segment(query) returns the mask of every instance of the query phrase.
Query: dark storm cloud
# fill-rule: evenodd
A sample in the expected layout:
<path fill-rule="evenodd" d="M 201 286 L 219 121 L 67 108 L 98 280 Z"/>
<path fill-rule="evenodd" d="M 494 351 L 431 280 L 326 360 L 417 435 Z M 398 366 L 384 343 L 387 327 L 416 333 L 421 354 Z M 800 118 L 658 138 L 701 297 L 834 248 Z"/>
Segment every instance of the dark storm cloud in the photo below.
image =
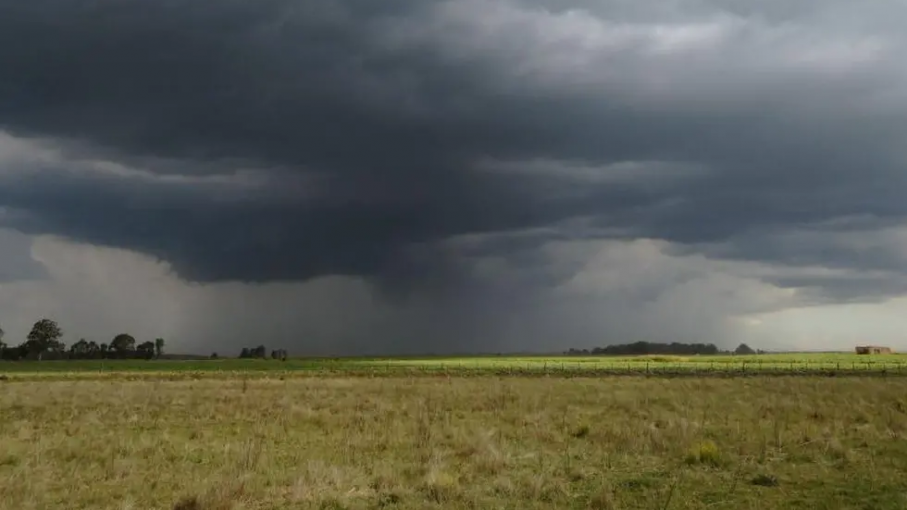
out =
<path fill-rule="evenodd" d="M 519 253 L 521 247 L 549 240 L 566 224 L 584 218 L 587 236 L 654 237 L 689 246 L 726 244 L 725 255 L 795 264 L 810 247 L 782 250 L 749 241 L 748 233 L 773 232 L 860 214 L 891 223 L 903 220 L 905 101 L 896 91 L 905 81 L 894 62 L 902 43 L 888 21 L 895 12 L 849 11 L 845 4 L 811 3 L 796 8 L 777 2 L 758 8 L 738 2 L 684 2 L 587 5 L 588 11 L 567 12 L 560 2 L 457 1 L 241 1 L 3 1 L 0 11 L 0 127 L 15 136 L 62 140 L 61 151 L 75 160 L 106 159 L 162 175 L 206 176 L 253 166 L 269 178 L 256 192 L 223 199 L 220 191 L 155 182 L 20 172 L 4 178 L 0 203 L 21 213 L 7 223 L 28 232 L 46 232 L 149 253 L 171 262 L 180 274 L 196 281 L 306 279 L 325 274 L 379 275 L 390 288 L 402 281 L 456 281 L 464 247 L 438 248 L 437 242 L 468 234 L 506 234 L 471 248 L 485 254 Z M 607 178 L 614 164 L 629 161 L 668 166 L 665 174 L 634 173 L 619 179 Z M 809 262 L 859 266 L 862 261 L 813 253 Z M 539 159 L 552 162 L 548 172 L 519 171 Z M 483 168 L 488 161 L 503 162 L 517 171 Z M 586 180 L 569 173 L 577 165 L 589 170 Z M 514 237 L 509 233 L 534 229 L 547 233 Z"/>
<path fill-rule="evenodd" d="M 124 246 L 167 259 L 183 276 L 204 281 L 235 279 L 258 281 L 270 279 L 306 279 L 326 274 L 383 275 L 391 279 L 428 281 L 444 262 L 453 271 L 454 259 L 444 260 L 446 251 L 418 247 L 451 234 L 485 230 L 506 230 L 540 223 L 569 213 L 574 203 L 538 203 L 536 209 L 522 209 L 520 200 L 503 200 L 511 192 L 501 189 L 496 201 L 482 195 L 488 188 L 463 189 L 459 195 L 438 202 L 338 203 L 319 201 L 292 203 L 270 203 L 268 194 L 253 200 L 218 201 L 204 190 L 158 183 L 118 181 L 99 186 L 99 179 L 77 175 L 62 176 L 51 173 L 29 173 L 0 188 L 0 200 L 13 210 L 33 212 L 16 217 L 16 226 L 27 231 L 57 233 L 96 244 Z M 520 244 L 503 238 L 485 246 L 483 253 L 519 248 Z M 618 189 L 611 192 L 608 203 L 624 203 L 630 195 Z M 521 244 L 540 240 L 534 236 Z"/>
<path fill-rule="evenodd" d="M 846 303 L 879 303 L 896 296 L 901 296 L 907 293 L 907 278 L 888 275 L 862 275 L 857 278 L 826 276 L 781 278 L 773 279 L 773 283 L 783 287 L 796 288 L 800 290 L 802 300 L 814 305 Z"/>

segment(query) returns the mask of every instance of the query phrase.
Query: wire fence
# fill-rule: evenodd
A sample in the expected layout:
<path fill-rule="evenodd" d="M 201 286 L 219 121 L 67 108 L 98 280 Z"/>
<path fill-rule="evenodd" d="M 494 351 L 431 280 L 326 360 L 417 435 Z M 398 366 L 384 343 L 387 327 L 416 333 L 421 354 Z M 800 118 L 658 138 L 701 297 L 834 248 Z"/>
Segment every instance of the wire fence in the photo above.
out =
<path fill-rule="evenodd" d="M 401 363 L 389 361 L 385 363 L 373 363 L 366 366 L 339 364 L 335 366 L 325 365 L 314 370 L 319 371 L 357 375 L 424 375 L 457 376 L 482 375 L 512 376 L 587 377 L 624 375 L 639 376 L 762 376 L 770 375 L 855 376 L 907 376 L 907 362 L 840 362 L 804 361 L 782 362 L 773 361 L 731 362 L 687 362 L 669 363 L 633 361 L 627 362 L 582 362 L 554 361 L 494 364 L 481 361 L 471 362 L 467 361 L 430 363 Z"/>
<path fill-rule="evenodd" d="M 604 360 L 582 361 L 560 360 L 498 360 L 483 358 L 474 360 L 372 360 L 368 361 L 324 360 L 313 362 L 277 362 L 242 365 L 215 362 L 195 363 L 181 367 L 175 364 L 144 363 L 141 369 L 117 362 L 101 363 L 88 367 L 38 364 L 22 365 L 20 370 L 5 371 L 0 365 L 0 380 L 24 380 L 68 378 L 166 378 L 177 379 L 211 377 L 223 378 L 244 377 L 304 377 L 308 376 L 395 377 L 468 377 L 472 376 L 577 377 L 631 376 L 640 377 L 717 377 L 784 376 L 873 376 L 892 377 L 907 376 L 907 361 L 816 361 L 812 360 L 692 361 L 666 362 L 646 360 Z M 20 368 L 20 365 L 7 365 L 6 368 Z"/>

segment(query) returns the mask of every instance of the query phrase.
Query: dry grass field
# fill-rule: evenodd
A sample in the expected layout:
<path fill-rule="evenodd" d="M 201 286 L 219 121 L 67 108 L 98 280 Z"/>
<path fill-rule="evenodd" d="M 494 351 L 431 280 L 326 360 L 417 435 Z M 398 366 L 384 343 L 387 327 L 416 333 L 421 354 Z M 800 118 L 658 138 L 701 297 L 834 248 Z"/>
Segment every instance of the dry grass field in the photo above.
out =
<path fill-rule="evenodd" d="M 705 509 L 893 509 L 907 506 L 907 378 L 811 377 L 742 378 L 442 378 L 329 378 L 158 380 L 40 380 L 0 382 L 0 509 L 232 510 L 287 509 Z"/>

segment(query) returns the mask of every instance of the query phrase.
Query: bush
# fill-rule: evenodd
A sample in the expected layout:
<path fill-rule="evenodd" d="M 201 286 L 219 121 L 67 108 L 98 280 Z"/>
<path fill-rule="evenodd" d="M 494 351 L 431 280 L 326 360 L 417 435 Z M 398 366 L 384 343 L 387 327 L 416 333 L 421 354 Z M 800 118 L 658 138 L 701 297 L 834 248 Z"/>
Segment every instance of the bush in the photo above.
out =
<path fill-rule="evenodd" d="M 778 479 L 772 475 L 761 474 L 756 476 L 749 482 L 753 485 L 765 487 L 775 487 L 779 485 Z"/>
<path fill-rule="evenodd" d="M 579 426 L 571 431 L 570 435 L 575 438 L 584 438 L 589 435 L 590 431 L 590 427 L 584 424 Z"/>
<path fill-rule="evenodd" d="M 687 464 L 701 464 L 713 466 L 719 465 L 721 460 L 720 450 L 714 442 L 708 440 L 699 443 L 688 451 L 685 460 Z"/>

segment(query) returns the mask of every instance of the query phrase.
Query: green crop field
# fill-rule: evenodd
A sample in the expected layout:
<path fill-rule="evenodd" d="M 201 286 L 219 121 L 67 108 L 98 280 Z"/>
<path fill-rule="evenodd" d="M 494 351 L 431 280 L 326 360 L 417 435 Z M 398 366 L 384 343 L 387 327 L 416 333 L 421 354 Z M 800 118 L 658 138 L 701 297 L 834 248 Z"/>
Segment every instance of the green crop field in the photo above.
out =
<path fill-rule="evenodd" d="M 133 377 L 230 377 L 240 374 L 251 377 L 259 376 L 354 375 L 380 376 L 409 375 L 544 375 L 552 376 L 641 375 L 662 375 L 817 374 L 864 374 L 907 375 L 907 355 L 896 354 L 868 356 L 845 353 L 794 353 L 742 356 L 719 355 L 713 356 L 645 356 L 627 357 L 593 356 L 497 356 L 398 358 L 354 358 L 320 359 L 292 358 L 286 361 L 262 359 L 174 360 L 85 360 L 0 362 L 0 375 L 17 379 L 74 377 L 87 378 L 126 375 Z"/>

